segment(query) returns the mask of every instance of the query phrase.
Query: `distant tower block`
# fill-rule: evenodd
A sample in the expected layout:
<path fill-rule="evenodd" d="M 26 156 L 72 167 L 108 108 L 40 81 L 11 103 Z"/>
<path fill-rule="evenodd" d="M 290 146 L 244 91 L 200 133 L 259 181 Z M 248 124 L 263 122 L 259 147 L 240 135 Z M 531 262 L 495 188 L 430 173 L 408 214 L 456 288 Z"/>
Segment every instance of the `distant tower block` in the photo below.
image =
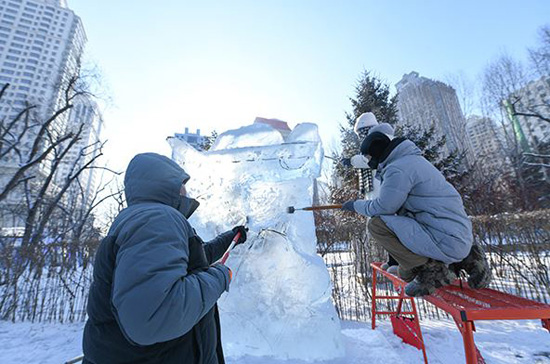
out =
<path fill-rule="evenodd" d="M 439 137 L 446 136 L 446 144 L 443 152 L 446 157 L 455 150 L 464 151 L 465 126 L 466 122 L 460 106 L 456 92 L 452 87 L 442 82 L 419 76 L 418 72 L 413 71 L 405 75 L 396 85 L 398 93 L 398 108 L 399 122 L 419 127 L 425 131 L 434 124 L 436 133 Z"/>

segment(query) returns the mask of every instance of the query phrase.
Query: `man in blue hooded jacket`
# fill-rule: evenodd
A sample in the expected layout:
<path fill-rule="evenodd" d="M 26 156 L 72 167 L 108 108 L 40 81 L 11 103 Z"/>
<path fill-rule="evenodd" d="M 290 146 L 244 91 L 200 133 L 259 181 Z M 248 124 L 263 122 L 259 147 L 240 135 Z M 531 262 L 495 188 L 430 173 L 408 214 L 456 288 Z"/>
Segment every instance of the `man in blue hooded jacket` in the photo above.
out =
<path fill-rule="evenodd" d="M 152 153 L 145 153 L 134 156 L 127 169 L 124 182 L 128 207 L 117 216 L 96 254 L 93 280 L 88 301 L 88 317 L 83 336 L 84 363 L 164 363 L 219 364 L 224 363 L 220 334 L 220 325 L 216 302 L 224 291 L 228 290 L 231 279 L 231 270 L 223 264 L 215 263 L 223 254 L 237 233 L 241 233 L 238 243 L 246 241 L 246 229 L 240 225 L 204 244 L 187 220 L 199 204 L 187 196 L 185 186 L 189 177 L 181 167 L 167 157 Z"/>
<path fill-rule="evenodd" d="M 342 210 L 356 212 L 370 217 L 368 228 L 375 241 L 384 247 L 399 264 L 398 275 L 408 283 L 405 290 L 409 296 L 420 296 L 432 294 L 436 288 L 450 283 L 455 277 L 455 273 L 463 269 L 470 275 L 468 282 L 472 288 L 485 287 L 490 282 L 491 274 L 483 253 L 479 247 L 473 244 L 472 226 L 463 206 L 462 199 L 456 190 L 432 164 L 423 157 L 420 150 L 412 141 L 402 138 L 391 138 L 373 128 L 361 144 L 361 152 L 368 160 L 368 164 L 373 170 L 377 170 L 376 176 L 381 182 L 380 195 L 372 200 L 355 200 L 344 203 Z"/>

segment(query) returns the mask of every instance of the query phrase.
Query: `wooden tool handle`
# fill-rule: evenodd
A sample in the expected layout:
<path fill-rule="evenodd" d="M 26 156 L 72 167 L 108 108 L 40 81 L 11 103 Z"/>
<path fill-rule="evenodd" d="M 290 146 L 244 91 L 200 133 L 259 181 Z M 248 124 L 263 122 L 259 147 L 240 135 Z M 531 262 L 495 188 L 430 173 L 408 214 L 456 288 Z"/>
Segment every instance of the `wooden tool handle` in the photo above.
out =
<path fill-rule="evenodd" d="M 342 206 L 342 204 L 334 204 L 332 205 L 328 205 L 314 206 L 303 208 L 303 210 L 310 211 L 316 210 L 335 209 L 340 209 Z"/>

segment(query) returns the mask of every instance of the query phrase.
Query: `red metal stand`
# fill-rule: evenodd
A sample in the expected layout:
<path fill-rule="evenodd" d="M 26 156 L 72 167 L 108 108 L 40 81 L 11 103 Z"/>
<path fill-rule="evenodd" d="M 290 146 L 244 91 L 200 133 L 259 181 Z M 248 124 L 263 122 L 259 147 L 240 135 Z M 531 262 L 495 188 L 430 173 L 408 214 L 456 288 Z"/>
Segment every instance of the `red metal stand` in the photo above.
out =
<path fill-rule="evenodd" d="M 376 326 L 376 315 L 390 315 L 394 334 L 401 338 L 404 342 L 417 348 L 422 351 L 425 363 L 428 363 L 426 351 L 419 322 L 418 315 L 415 302 L 413 297 L 406 296 L 404 289 L 406 282 L 395 276 L 385 271 L 380 268 L 381 263 L 372 263 L 373 270 L 372 301 L 372 329 L 374 330 Z M 377 273 L 380 273 L 391 280 L 399 296 L 381 296 L 376 294 L 376 289 Z M 376 306 L 376 299 L 393 300 L 398 300 L 396 311 L 377 311 Z M 402 311 L 403 303 L 404 299 L 411 303 L 411 311 Z"/>
<path fill-rule="evenodd" d="M 550 331 L 550 305 L 538 302 L 490 289 L 473 290 L 468 287 L 466 282 L 457 281 L 452 284 L 441 288 L 431 295 L 422 298 L 438 307 L 452 316 L 463 337 L 466 360 L 466 364 L 481 364 L 485 362 L 475 344 L 473 333 L 475 329 L 474 320 L 505 320 L 528 319 L 540 319 L 544 328 Z M 372 326 L 373 330 L 375 326 L 376 314 L 387 314 L 392 315 L 392 324 L 395 334 L 402 338 L 405 342 L 422 349 L 425 363 L 427 363 L 427 357 L 418 319 L 414 298 L 404 295 L 404 288 L 406 283 L 398 277 L 381 269 L 381 263 L 370 263 L 373 270 Z M 376 274 L 381 274 L 390 279 L 400 296 L 376 296 Z M 376 311 L 376 303 L 377 299 L 399 299 L 397 311 L 393 312 Z M 411 300 L 412 312 L 401 312 L 402 300 Z M 407 334 L 404 329 L 406 325 L 413 337 Z M 412 317 L 407 318 L 402 315 L 411 313 Z M 405 320 L 410 320 L 403 326 L 402 324 Z"/>

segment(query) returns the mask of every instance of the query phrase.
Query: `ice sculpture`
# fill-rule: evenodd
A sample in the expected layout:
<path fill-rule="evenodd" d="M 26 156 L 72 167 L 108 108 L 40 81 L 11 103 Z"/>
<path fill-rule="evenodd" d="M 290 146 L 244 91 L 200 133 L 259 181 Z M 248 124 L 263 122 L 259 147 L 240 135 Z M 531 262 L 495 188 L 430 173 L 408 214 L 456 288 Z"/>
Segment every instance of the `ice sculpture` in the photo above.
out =
<path fill-rule="evenodd" d="M 340 323 L 331 299 L 331 283 L 329 274 L 323 261 L 316 253 L 316 239 L 312 212 L 286 213 L 287 206 L 303 207 L 312 205 L 313 182 L 320 174 L 323 152 L 316 124 L 299 124 L 284 142 L 279 132 L 266 125 L 255 124 L 221 134 L 209 152 L 198 152 L 186 143 L 176 139 L 169 139 L 173 152 L 173 158 L 192 176 L 187 185 L 189 193 L 200 201 L 201 205 L 190 221 L 202 238 L 207 240 L 237 224 L 242 224 L 248 216 L 249 236 L 247 243 L 235 249 L 227 263 L 232 268 L 234 277 L 229 293 L 224 294 L 219 301 L 224 348 L 227 356 L 268 356 L 283 359 L 328 360 L 343 356 L 343 347 L 340 330 Z"/>

